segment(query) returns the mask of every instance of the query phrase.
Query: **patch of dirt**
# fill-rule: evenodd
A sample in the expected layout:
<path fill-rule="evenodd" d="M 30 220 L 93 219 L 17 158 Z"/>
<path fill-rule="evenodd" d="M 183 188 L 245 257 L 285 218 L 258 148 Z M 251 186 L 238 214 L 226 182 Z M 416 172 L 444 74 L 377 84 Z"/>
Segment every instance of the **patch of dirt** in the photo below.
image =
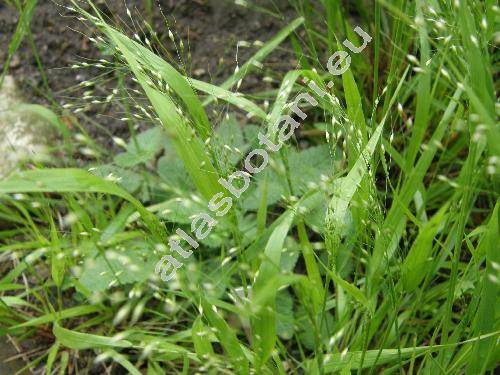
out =
<path fill-rule="evenodd" d="M 280 18 L 236 5 L 232 1 L 220 0 L 153 0 L 152 16 L 154 28 L 168 50 L 172 50 L 164 15 L 170 24 L 172 29 L 187 45 L 192 57 L 187 67 L 190 75 L 206 81 L 219 83 L 234 72 L 236 65 L 235 58 L 238 41 L 267 41 L 295 17 L 295 11 L 286 0 L 253 2 L 280 15 Z M 102 73 L 98 68 L 92 68 L 75 70 L 68 67 L 85 59 L 102 59 L 102 53 L 88 39 L 88 30 L 62 6 L 50 0 L 43 0 L 38 2 L 31 24 L 32 37 L 48 80 L 51 92 L 56 102 L 63 104 L 81 101 L 83 89 L 76 86 L 81 82 L 93 78 Z M 19 83 L 26 97 L 34 102 L 50 104 L 29 38 L 26 37 L 11 63 L 9 71 Z M 118 119 L 123 109 L 113 103 L 106 105 L 92 105 L 85 110 L 85 115 L 99 124 L 82 120 L 89 134 L 102 145 L 110 146 L 110 134 L 127 137 L 128 127 Z M 0 63 L 3 64 L 7 57 L 7 48 L 16 28 L 18 14 L 15 8 L 0 2 Z M 132 26 L 127 16 L 124 0 L 95 0 L 96 4 L 103 10 L 109 7 L 105 12 L 110 18 L 127 28 Z M 291 49 L 280 48 L 267 58 L 265 69 L 284 71 L 296 67 Z M 145 0 L 126 0 L 135 21 L 149 18 L 144 6 Z M 247 77 L 241 90 L 264 90 L 272 88 L 255 77 Z M 256 52 L 257 48 L 238 48 L 238 57 L 240 65 Z M 97 88 L 96 94 L 106 96 L 115 85 L 109 82 L 106 86 Z"/>
<path fill-rule="evenodd" d="M 18 358 L 19 353 L 17 351 L 14 347 L 12 343 L 5 335 L 0 338 L 0 374 L 14 374 L 18 371 L 22 369 L 26 364 L 23 360 L 22 356 Z"/>

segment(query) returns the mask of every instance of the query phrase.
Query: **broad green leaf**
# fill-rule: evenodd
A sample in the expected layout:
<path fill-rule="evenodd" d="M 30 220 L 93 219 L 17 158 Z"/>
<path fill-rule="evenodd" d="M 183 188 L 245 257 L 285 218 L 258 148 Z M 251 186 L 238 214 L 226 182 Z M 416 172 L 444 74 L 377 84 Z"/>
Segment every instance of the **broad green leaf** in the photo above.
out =
<path fill-rule="evenodd" d="M 220 152 L 219 160 L 224 164 L 234 165 L 240 160 L 241 160 L 251 146 L 246 141 L 242 130 L 237 120 L 234 116 L 229 116 L 228 118 L 224 119 L 215 131 L 214 137 L 219 146 Z"/>
<path fill-rule="evenodd" d="M 115 179 L 117 184 L 124 188 L 128 192 L 132 194 L 138 191 L 141 186 L 144 182 L 144 178 L 141 174 L 134 172 L 131 170 L 115 166 L 111 164 L 105 164 L 92 168 L 91 173 L 100 177 L 105 178 L 109 177 Z"/>
<path fill-rule="evenodd" d="M 324 177 L 331 177 L 334 171 L 333 164 L 334 161 L 329 149 L 329 145 L 321 145 L 308 148 L 300 151 L 292 150 L 288 155 L 288 164 L 290 172 L 290 177 L 292 186 L 294 193 L 300 195 L 304 192 L 309 190 L 310 183 L 319 184 Z"/>
<path fill-rule="evenodd" d="M 289 272 L 292 273 L 296 265 L 300 252 L 299 246 L 293 237 L 287 236 L 285 240 L 284 245 L 281 256 L 280 263 L 280 267 L 281 271 L 285 273 Z"/>
<path fill-rule="evenodd" d="M 132 242 L 127 242 L 124 250 L 108 250 L 103 254 L 87 255 L 82 267 L 82 271 L 79 277 L 80 283 L 87 289 L 92 292 L 102 292 L 114 286 L 142 282 L 148 279 L 154 272 L 154 265 L 157 260 L 153 254 L 152 249 L 147 246 L 145 242 L 139 241 L 135 244 Z"/>
<path fill-rule="evenodd" d="M 294 326 L 295 322 L 293 310 L 293 300 L 290 294 L 287 290 L 281 290 L 276 295 L 276 328 L 278 336 L 285 340 L 289 340 L 293 337 L 294 331 Z"/>
<path fill-rule="evenodd" d="M 288 155 L 288 160 L 291 184 L 295 194 L 301 196 L 310 189 L 310 184 L 318 184 L 324 176 L 331 176 L 332 172 L 332 157 L 326 145 L 321 145 L 298 151 L 296 150 L 291 150 Z M 286 177 L 281 163 L 275 170 L 270 165 L 267 170 L 267 206 L 277 203 L 283 195 L 287 196 Z M 262 202 L 262 190 L 266 179 L 266 175 L 258 175 L 255 179 L 255 184 L 250 187 L 245 195 L 243 202 L 243 207 L 247 210 L 257 210 Z M 323 214 L 322 220 L 325 218 Z"/>
<path fill-rule="evenodd" d="M 176 154 L 168 152 L 158 160 L 157 167 L 157 172 L 160 177 L 164 182 L 170 186 L 180 189 L 184 191 L 189 191 L 194 190 L 194 186 L 191 179 L 184 166 L 183 163 Z"/>
<path fill-rule="evenodd" d="M 162 148 L 166 140 L 166 132 L 162 129 L 157 127 L 155 128 L 149 129 L 141 133 L 128 143 L 126 152 L 117 154 L 114 158 L 114 162 L 120 167 L 131 167 L 148 161 L 154 158 Z"/>

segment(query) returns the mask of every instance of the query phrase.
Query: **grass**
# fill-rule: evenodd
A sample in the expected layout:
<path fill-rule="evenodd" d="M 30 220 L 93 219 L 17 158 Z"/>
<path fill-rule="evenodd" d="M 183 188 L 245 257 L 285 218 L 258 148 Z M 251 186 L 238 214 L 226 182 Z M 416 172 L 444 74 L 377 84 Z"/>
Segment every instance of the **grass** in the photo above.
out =
<path fill-rule="evenodd" d="M 33 15 L 33 11 L 36 6 L 36 0 L 26 2 L 26 4 L 22 4 L 18 1 L 12 4 L 7 4 L 11 6 L 15 6 L 19 11 L 19 21 L 11 41 L 8 47 L 7 54 L 7 59 L 4 63 L 2 73 L 0 77 L 0 84 L 2 84 L 5 76 L 7 72 L 11 61 L 14 54 L 19 47 L 25 35 L 30 32 L 29 27 L 30 22 Z"/>
<path fill-rule="evenodd" d="M 498 307 L 500 259 L 498 249 L 498 136 L 495 69 L 499 8 L 491 1 L 424 2 L 378 1 L 368 9 L 363 2 L 291 1 L 298 15 L 220 85 L 198 81 L 186 75 L 187 67 L 162 48 L 162 42 L 147 23 L 139 24 L 131 18 L 120 27 L 109 22 L 89 1 L 91 14 L 74 3 L 72 12 L 85 19 L 100 49 L 111 52 L 104 67 L 121 81 L 132 74 L 141 91 L 124 86 L 102 102 L 125 99 L 126 122 L 131 126 L 138 118 L 152 124 L 144 133 L 132 133 L 129 143 L 115 139 L 125 150 L 117 155 L 103 153 L 83 170 L 46 165 L 10 176 L 0 183 L 0 211 L 3 270 L 0 286 L 1 332 L 20 341 L 38 337 L 25 368 L 45 368 L 46 373 L 88 371 L 141 374 L 186 373 L 429 374 L 493 374 L 500 358 Z M 276 141 L 275 120 L 291 111 L 287 102 L 308 89 L 301 79 L 307 76 L 328 94 L 306 110 L 308 116 L 292 141 L 273 155 L 266 170 L 252 178 L 251 187 L 233 206 L 169 283 L 162 282 L 153 272 L 155 264 L 167 251 L 167 239 L 180 226 L 188 231 L 192 216 L 204 211 L 211 195 L 223 191 L 217 180 L 240 168 L 247 153 L 257 146 L 258 130 Z M 353 57 L 350 69 L 340 77 L 330 76 L 325 63 L 346 37 L 359 46 L 354 27 L 359 25 L 374 38 L 367 49 Z M 274 89 L 240 94 L 241 81 L 250 75 L 262 76 L 261 68 L 274 77 Z M 266 57 L 280 48 L 298 61 L 297 69 L 286 72 L 266 68 Z M 238 2 L 265 17 L 281 18 L 275 8 Z M 61 121 L 57 114 L 32 107 L 58 127 Z M 184 44 L 172 34 L 171 42 L 183 62 Z M 248 122 L 241 128 L 234 114 L 245 114 Z M 67 166 L 76 151 L 69 146 Z"/>

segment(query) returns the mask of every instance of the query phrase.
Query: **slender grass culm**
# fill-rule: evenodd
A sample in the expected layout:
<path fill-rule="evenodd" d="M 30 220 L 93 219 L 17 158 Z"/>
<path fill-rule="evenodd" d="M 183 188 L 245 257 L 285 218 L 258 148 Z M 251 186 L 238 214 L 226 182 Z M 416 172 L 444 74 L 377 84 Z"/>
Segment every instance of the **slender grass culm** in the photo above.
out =
<path fill-rule="evenodd" d="M 79 84 L 85 92 L 81 99 L 48 108 L 33 104 L 21 107 L 47 119 L 58 131 L 68 160 L 22 165 L 0 182 L 0 293 L 1 333 L 19 346 L 31 344 L 22 353 L 25 369 L 40 373 L 227 374 L 495 374 L 499 361 L 500 253 L 498 249 L 499 211 L 499 143 L 497 81 L 499 7 L 493 1 L 330 1 L 288 0 L 285 13 L 275 1 L 213 2 L 212 7 L 222 6 L 282 22 L 280 31 L 262 41 L 235 41 L 235 46 L 247 49 L 227 74 L 210 81 L 192 78 L 190 40 L 181 40 L 161 2 L 143 1 L 144 16 L 123 2 L 125 20 L 106 10 L 106 2 L 73 0 L 60 9 L 81 22 L 102 58 L 75 63 L 71 69 L 101 69 L 102 73 Z M 77 124 L 93 121 L 87 105 L 116 106 L 130 140 L 109 132 L 118 151 L 100 145 L 81 127 L 66 127 L 70 112 Z M 13 1 L 19 12 L 19 23 L 2 76 L 28 28 L 37 1 Z M 84 153 L 71 143 L 74 138 L 85 144 Z M 116 88 L 102 94 L 108 82 L 116 83 Z M 291 126 L 279 129 L 280 120 Z M 76 158 L 78 150 L 87 157 Z"/>

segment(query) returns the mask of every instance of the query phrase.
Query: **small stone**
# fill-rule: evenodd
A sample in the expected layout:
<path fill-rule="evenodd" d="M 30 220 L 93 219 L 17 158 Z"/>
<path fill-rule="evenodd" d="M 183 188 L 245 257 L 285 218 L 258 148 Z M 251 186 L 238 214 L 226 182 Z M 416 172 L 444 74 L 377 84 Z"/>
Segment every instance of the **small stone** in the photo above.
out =
<path fill-rule="evenodd" d="M 198 68 L 193 71 L 194 76 L 200 77 L 201 76 L 205 74 L 206 73 L 205 69 L 201 68 Z"/>
<path fill-rule="evenodd" d="M 4 177 L 17 168 L 19 163 L 31 160 L 40 161 L 45 161 L 49 160 L 49 154 L 48 145 L 53 133 L 53 128 L 39 117 L 22 107 L 24 102 L 12 76 L 5 76 L 2 86 L 0 88 L 0 177 Z"/>
<path fill-rule="evenodd" d="M 10 69 L 14 70 L 18 69 L 21 65 L 21 62 L 19 57 L 16 53 L 12 58 L 10 62 L 9 67 Z"/>

